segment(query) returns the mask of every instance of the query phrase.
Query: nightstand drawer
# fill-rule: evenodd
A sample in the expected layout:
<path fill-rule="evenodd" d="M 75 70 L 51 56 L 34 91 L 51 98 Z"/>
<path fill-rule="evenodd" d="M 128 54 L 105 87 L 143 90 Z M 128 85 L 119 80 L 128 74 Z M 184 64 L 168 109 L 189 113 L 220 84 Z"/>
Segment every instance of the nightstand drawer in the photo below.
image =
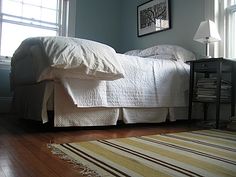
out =
<path fill-rule="evenodd" d="M 199 63 L 195 63 L 194 67 L 195 71 L 210 71 L 208 70 L 213 71 L 215 70 L 216 72 L 217 67 L 217 63 L 215 62 L 201 62 Z"/>
<path fill-rule="evenodd" d="M 209 62 L 199 62 L 194 64 L 194 70 L 197 72 L 211 72 L 209 73 L 213 72 L 211 73 L 217 72 L 217 65 L 220 63 L 216 62 L 212 61 L 213 62 L 207 61 Z M 232 66 L 231 63 L 225 63 L 223 64 L 222 65 L 222 72 L 230 72 L 232 70 Z"/>

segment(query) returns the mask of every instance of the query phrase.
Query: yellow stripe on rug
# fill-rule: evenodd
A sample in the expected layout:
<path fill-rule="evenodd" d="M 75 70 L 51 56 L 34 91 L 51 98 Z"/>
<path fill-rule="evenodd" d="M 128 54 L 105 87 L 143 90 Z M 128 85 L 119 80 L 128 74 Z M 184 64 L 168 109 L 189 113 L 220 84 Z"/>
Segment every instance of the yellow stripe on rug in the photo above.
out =
<path fill-rule="evenodd" d="M 197 131 L 176 133 L 146 136 L 115 139 L 81 142 L 62 144 L 50 144 L 49 146 L 52 150 L 52 152 L 84 169 L 81 173 L 88 176 L 130 176 L 137 177 L 145 176 L 149 177 L 162 176 L 210 176 L 214 177 L 221 176 L 236 176 L 236 134 L 233 132 L 217 130 L 211 129 L 213 130 L 201 130 Z"/>

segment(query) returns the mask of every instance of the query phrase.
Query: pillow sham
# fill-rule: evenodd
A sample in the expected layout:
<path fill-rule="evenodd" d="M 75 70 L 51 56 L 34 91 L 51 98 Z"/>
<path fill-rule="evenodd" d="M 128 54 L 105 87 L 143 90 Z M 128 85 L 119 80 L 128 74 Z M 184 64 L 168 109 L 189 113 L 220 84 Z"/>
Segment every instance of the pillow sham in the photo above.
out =
<path fill-rule="evenodd" d="M 141 50 L 132 50 L 125 53 L 124 54 L 128 55 L 132 55 L 147 58 L 154 58 L 158 59 L 162 57 L 164 57 L 161 59 L 169 59 L 180 60 L 184 62 L 190 60 L 196 60 L 196 58 L 194 54 L 192 52 L 177 45 L 157 45 L 152 47 L 151 47 Z"/>
<path fill-rule="evenodd" d="M 138 54 L 142 51 L 138 49 L 136 50 L 131 50 L 124 53 L 125 55 L 138 56 L 140 55 Z"/>
<path fill-rule="evenodd" d="M 169 60 L 176 60 L 175 56 L 166 54 L 167 55 L 152 55 L 144 57 L 146 58 L 151 58 L 156 59 Z"/>
<path fill-rule="evenodd" d="M 98 42 L 82 39 L 77 38 L 57 37 L 35 37 L 24 40 L 15 52 L 13 56 L 13 64 L 20 60 L 26 56 L 30 55 L 34 63 L 43 63 L 43 68 L 39 69 L 41 73 L 46 71 L 50 72 L 52 68 L 57 68 L 63 70 L 69 70 L 73 69 L 73 73 L 77 73 L 77 78 L 85 79 L 108 80 L 113 80 L 125 77 L 124 76 L 124 71 L 117 58 L 117 54 L 114 49 L 104 44 Z M 40 50 L 31 50 L 33 46 L 39 46 Z"/>
<path fill-rule="evenodd" d="M 70 69 L 76 70 L 79 75 L 84 79 L 92 79 L 109 80 L 113 80 L 125 77 L 124 76 L 124 71 L 117 58 L 117 55 L 114 49 L 104 44 L 97 42 L 89 40 L 76 38 L 64 37 L 38 37 L 42 42 L 43 47 L 45 51 L 46 56 L 49 58 L 51 67 L 57 68 Z"/>
<path fill-rule="evenodd" d="M 173 55 L 176 60 L 181 60 L 185 62 L 186 61 L 190 60 L 194 60 L 196 59 L 194 54 L 190 51 L 185 49 L 182 47 L 175 45 L 158 45 L 142 50 L 139 54 L 140 57 L 144 57 L 152 55 Z"/>

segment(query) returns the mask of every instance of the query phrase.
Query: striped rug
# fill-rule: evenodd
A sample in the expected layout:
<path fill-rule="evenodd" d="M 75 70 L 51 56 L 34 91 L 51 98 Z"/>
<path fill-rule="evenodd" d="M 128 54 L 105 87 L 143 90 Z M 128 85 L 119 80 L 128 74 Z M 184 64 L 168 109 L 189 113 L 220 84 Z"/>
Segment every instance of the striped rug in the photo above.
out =
<path fill-rule="evenodd" d="M 144 176 L 150 177 L 169 176 L 205 176 L 209 177 L 226 176 L 236 176 L 236 132 L 225 131 L 212 129 L 213 130 L 201 130 L 197 131 L 176 133 L 156 135 L 126 138 L 103 140 L 61 144 L 51 144 L 50 147 L 53 153 L 60 155 L 60 157 L 65 159 L 75 164 L 83 169 L 82 174 L 90 176 L 131 176 L 135 177 Z"/>

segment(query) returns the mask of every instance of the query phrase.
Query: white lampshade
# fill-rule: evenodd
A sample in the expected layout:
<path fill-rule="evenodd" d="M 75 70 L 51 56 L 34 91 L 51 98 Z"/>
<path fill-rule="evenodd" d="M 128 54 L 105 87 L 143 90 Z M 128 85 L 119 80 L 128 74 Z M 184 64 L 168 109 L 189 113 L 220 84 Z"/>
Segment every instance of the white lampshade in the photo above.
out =
<path fill-rule="evenodd" d="M 221 39 L 217 30 L 215 23 L 210 20 L 205 21 L 201 22 L 197 31 L 193 39 L 196 41 L 203 43 L 208 43 L 220 41 Z"/>
<path fill-rule="evenodd" d="M 217 30 L 215 23 L 210 20 L 205 21 L 201 22 L 198 28 L 197 32 L 196 32 L 194 37 L 193 40 L 203 43 L 206 45 L 206 55 L 203 57 L 207 58 L 211 58 L 211 56 L 209 54 L 209 45 L 210 43 L 220 41 L 221 39 Z"/>

